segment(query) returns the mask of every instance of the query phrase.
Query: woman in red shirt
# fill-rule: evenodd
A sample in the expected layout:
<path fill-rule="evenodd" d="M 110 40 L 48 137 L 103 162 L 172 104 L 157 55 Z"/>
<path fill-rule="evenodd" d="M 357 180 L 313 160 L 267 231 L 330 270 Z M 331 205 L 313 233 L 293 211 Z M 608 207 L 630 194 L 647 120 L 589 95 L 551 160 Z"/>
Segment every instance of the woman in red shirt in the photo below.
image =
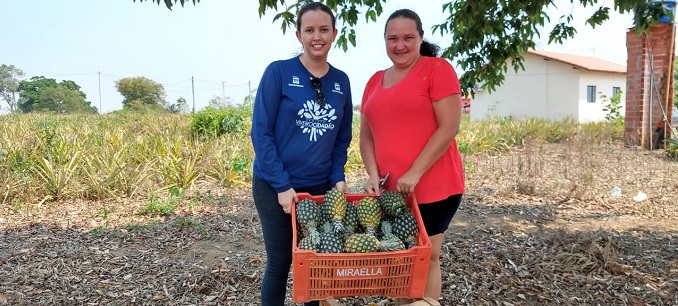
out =
<path fill-rule="evenodd" d="M 436 57 L 437 47 L 423 40 L 422 24 L 418 15 L 411 10 L 403 9 L 395 12 L 388 19 L 385 28 L 386 49 L 393 66 L 375 73 L 367 83 L 361 105 L 360 150 L 369 179 L 365 186 L 365 192 L 380 194 L 379 179 L 389 172 L 391 177 L 384 189 L 397 191 L 407 195 L 415 193 L 426 229 L 432 243 L 432 251 L 425 294 L 437 301 L 441 294 L 440 252 L 444 234 L 459 206 L 464 190 L 464 176 L 462 162 L 455 139 L 460 128 L 461 112 L 461 95 L 460 84 L 454 69 L 446 60 Z"/>

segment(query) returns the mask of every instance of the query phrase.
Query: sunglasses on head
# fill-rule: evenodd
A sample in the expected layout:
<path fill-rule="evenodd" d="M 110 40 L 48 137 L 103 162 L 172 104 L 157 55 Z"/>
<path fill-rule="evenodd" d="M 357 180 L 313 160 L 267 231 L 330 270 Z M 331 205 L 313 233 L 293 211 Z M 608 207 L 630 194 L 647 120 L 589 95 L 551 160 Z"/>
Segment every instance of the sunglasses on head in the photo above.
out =
<path fill-rule="evenodd" d="M 314 77 L 310 77 L 310 81 L 312 86 L 316 92 L 316 97 L 315 95 L 316 102 L 322 107 L 326 106 L 325 105 L 325 98 L 322 92 L 322 86 L 320 78 Z"/>

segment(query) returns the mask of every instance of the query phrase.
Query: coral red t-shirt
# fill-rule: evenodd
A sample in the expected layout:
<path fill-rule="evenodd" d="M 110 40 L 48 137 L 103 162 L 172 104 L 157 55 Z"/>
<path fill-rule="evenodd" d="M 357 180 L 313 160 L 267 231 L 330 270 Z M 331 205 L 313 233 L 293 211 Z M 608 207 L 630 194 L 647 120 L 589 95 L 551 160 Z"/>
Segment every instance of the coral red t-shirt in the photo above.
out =
<path fill-rule="evenodd" d="M 390 172 L 390 176 L 386 185 L 386 190 L 395 190 L 397 180 L 409 169 L 428 141 L 438 127 L 433 108 L 433 103 L 451 95 L 461 93 L 459 80 L 452 66 L 443 58 L 421 57 L 409 73 L 391 88 L 383 88 L 384 70 L 375 73 L 367 83 L 361 105 L 361 112 L 369 124 L 374 140 L 375 154 L 380 175 Z M 455 140 L 443 155 L 421 178 L 414 190 L 418 203 L 431 203 L 445 199 L 452 195 L 464 193 L 464 177 L 461 157 Z"/>

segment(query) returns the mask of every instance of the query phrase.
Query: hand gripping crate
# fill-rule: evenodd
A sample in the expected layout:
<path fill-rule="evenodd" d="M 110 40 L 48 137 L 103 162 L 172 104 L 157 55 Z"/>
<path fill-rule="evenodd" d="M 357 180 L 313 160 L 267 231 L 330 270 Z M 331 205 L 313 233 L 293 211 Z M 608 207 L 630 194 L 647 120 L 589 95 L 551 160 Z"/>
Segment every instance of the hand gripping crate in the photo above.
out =
<path fill-rule="evenodd" d="M 407 205 L 418 223 L 419 233 L 416 238 L 418 245 L 406 250 L 387 252 L 359 253 L 320 253 L 298 249 L 296 213 L 293 208 L 292 213 L 293 247 L 293 261 L 292 265 L 293 281 L 293 301 L 297 303 L 341 297 L 381 295 L 391 297 L 423 298 L 424 294 L 431 251 L 431 242 L 426 232 L 416 200 L 413 195 L 406 199 Z M 368 194 L 346 194 L 348 203 L 356 203 L 364 197 L 375 196 Z M 308 194 L 300 193 L 299 200 L 309 198 L 320 204 L 325 196 L 312 196 Z"/>

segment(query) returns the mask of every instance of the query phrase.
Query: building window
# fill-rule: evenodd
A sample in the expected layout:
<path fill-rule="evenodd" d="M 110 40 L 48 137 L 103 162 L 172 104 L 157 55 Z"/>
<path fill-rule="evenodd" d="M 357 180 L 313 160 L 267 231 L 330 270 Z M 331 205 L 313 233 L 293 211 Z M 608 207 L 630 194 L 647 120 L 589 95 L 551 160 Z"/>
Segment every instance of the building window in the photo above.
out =
<path fill-rule="evenodd" d="M 621 90 L 621 88 L 619 87 L 613 87 L 612 90 L 612 97 L 618 96 L 617 95 Z"/>
<path fill-rule="evenodd" d="M 587 102 L 590 103 L 595 103 L 596 101 L 596 86 L 592 86 L 591 85 L 587 86 Z"/>

